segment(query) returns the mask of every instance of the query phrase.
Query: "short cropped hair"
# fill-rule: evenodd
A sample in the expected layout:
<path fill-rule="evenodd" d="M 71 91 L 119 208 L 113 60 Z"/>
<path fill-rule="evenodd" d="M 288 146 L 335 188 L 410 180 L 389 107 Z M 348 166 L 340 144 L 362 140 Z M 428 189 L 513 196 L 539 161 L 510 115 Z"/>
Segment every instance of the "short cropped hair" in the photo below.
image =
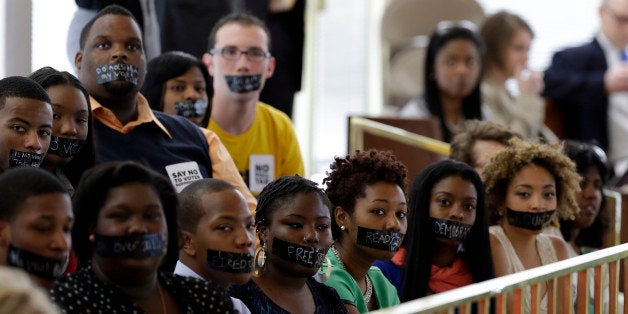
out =
<path fill-rule="evenodd" d="M 566 219 L 574 219 L 579 207 L 575 199 L 575 192 L 579 191 L 581 178 L 577 172 L 576 167 L 569 157 L 565 156 L 557 146 L 548 144 L 542 144 L 530 141 L 524 141 L 517 139 L 512 139 L 512 145 L 499 151 L 484 168 L 483 175 L 490 221 L 493 225 L 500 220 L 498 207 L 505 202 L 506 194 L 509 185 L 516 174 L 524 167 L 534 165 L 544 168 L 553 176 L 556 182 L 557 198 L 557 210 L 559 218 Z"/>
<path fill-rule="evenodd" d="M 322 202 L 329 210 L 331 215 L 331 209 L 332 205 L 324 192 L 320 189 L 316 183 L 312 181 L 296 175 L 294 176 L 283 176 L 265 186 L 258 197 L 258 203 L 256 211 L 255 220 L 256 226 L 260 224 L 266 226 L 272 225 L 271 217 L 272 213 L 278 209 L 289 204 L 294 199 L 297 194 L 316 194 Z M 263 241 L 260 237 L 260 243 L 263 244 Z"/>
<path fill-rule="evenodd" d="M 131 18 L 138 26 L 140 25 L 134 15 L 128 10 L 120 5 L 113 4 L 105 7 L 96 14 L 83 28 L 80 35 L 79 46 L 80 50 L 83 50 L 88 36 L 91 29 L 93 25 L 97 20 L 106 15 L 116 15 L 127 16 Z"/>
<path fill-rule="evenodd" d="M 207 194 L 221 192 L 227 190 L 237 190 L 233 185 L 221 179 L 205 178 L 194 182 L 185 187 L 179 194 L 179 206 L 177 218 L 180 229 L 194 233 L 201 218 L 205 213 L 203 210 L 201 202 L 201 196 Z"/>
<path fill-rule="evenodd" d="M 168 231 L 168 254 L 162 263 L 171 262 L 170 258 L 178 258 L 178 232 L 176 215 L 177 199 L 176 191 L 172 185 L 166 178 L 136 162 L 108 162 L 96 166 L 85 172 L 74 195 L 73 204 L 75 215 L 75 223 L 72 232 L 72 243 L 80 264 L 85 265 L 92 257 L 94 245 L 89 239 L 89 230 L 96 225 L 99 213 L 106 202 L 108 194 L 111 189 L 131 183 L 138 183 L 151 185 L 159 196 L 166 220 Z"/>
<path fill-rule="evenodd" d="M 56 176 L 49 172 L 40 168 L 24 167 L 10 168 L 0 175 L 0 219 L 6 221 L 11 221 L 16 215 L 20 207 L 29 197 L 57 193 L 69 194 L 67 189 Z"/>
<path fill-rule="evenodd" d="M 212 50 L 215 46 L 216 42 L 216 37 L 218 30 L 227 24 L 236 24 L 244 26 L 256 26 L 262 29 L 267 36 L 267 41 L 268 49 L 270 52 L 272 47 L 271 44 L 272 40 L 270 31 L 267 26 L 263 21 L 256 17 L 248 13 L 238 12 L 240 13 L 233 13 L 223 17 L 215 24 L 210 33 L 208 40 L 208 51 Z"/>
<path fill-rule="evenodd" d="M 25 98 L 38 100 L 50 104 L 50 98 L 44 89 L 36 82 L 29 78 L 20 76 L 11 76 L 0 80 L 0 109 L 4 108 L 7 98 Z"/>
<path fill-rule="evenodd" d="M 491 121 L 466 120 L 464 126 L 464 131 L 453 137 L 450 147 L 450 159 L 456 160 L 471 165 L 473 168 L 477 166 L 472 152 L 475 142 L 479 140 L 491 141 L 495 141 L 507 146 L 512 138 L 522 138 L 519 134 L 513 132 L 501 125 Z"/>
<path fill-rule="evenodd" d="M 323 181 L 326 186 L 326 193 L 334 207 L 342 207 L 347 213 L 352 214 L 355 208 L 356 199 L 365 196 L 365 190 L 367 186 L 380 182 L 385 182 L 394 184 L 399 186 L 405 194 L 407 183 L 407 168 L 390 152 L 372 149 L 365 151 L 357 151 L 353 154 L 342 157 L 336 157 L 334 162 L 330 165 L 331 171 Z M 334 239 L 338 239 L 341 235 L 340 229 L 332 214 L 332 232 Z"/>

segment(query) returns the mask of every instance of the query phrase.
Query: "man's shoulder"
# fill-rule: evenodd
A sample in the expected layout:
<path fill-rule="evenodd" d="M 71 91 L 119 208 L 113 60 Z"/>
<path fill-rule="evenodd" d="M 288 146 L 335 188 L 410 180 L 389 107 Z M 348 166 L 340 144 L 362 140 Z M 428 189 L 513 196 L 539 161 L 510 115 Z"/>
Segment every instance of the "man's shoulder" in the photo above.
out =
<path fill-rule="evenodd" d="M 272 121 L 274 124 L 286 126 L 293 128 L 291 119 L 283 112 L 268 104 L 261 102 L 257 102 L 257 108 L 256 119 L 260 119 L 266 122 Z"/>
<path fill-rule="evenodd" d="M 174 124 L 181 125 L 185 127 L 195 126 L 195 125 L 185 118 L 181 116 L 168 114 L 164 113 L 165 112 L 157 111 L 153 110 L 153 113 L 158 120 L 163 123 L 169 123 Z"/>
<path fill-rule="evenodd" d="M 258 111 L 262 113 L 270 116 L 274 118 L 275 119 L 279 119 L 285 121 L 291 121 L 289 117 L 285 113 L 274 107 L 273 106 L 260 101 L 257 103 Z"/>
<path fill-rule="evenodd" d="M 177 132 L 182 131 L 189 132 L 198 133 L 202 134 L 199 127 L 191 122 L 187 119 L 181 116 L 168 114 L 158 111 L 153 111 L 155 117 L 167 128 L 169 132 Z"/>
<path fill-rule="evenodd" d="M 580 56 L 584 54 L 599 53 L 603 54 L 603 51 L 600 45 L 595 38 L 591 41 L 577 46 L 568 47 L 558 51 L 557 54 L 567 56 Z"/>

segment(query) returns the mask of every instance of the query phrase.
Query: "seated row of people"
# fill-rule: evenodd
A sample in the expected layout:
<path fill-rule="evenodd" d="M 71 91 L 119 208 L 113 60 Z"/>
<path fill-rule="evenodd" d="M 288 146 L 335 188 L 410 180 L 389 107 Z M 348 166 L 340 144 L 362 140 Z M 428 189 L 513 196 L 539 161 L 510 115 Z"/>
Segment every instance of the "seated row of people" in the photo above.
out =
<path fill-rule="evenodd" d="M 205 179 L 187 186 L 178 196 L 166 178 L 132 162 L 106 163 L 87 170 L 74 196 L 73 211 L 68 192 L 56 177 L 48 172 L 34 168 L 11 169 L 0 176 L 3 200 L 15 202 L 0 206 L 5 229 L 4 252 L 9 265 L 25 268 L 42 286 L 53 287 L 52 298 L 68 312 L 88 310 L 97 303 L 127 311 L 131 309 L 148 311 L 175 310 L 225 306 L 229 311 L 235 303 L 240 312 L 300 311 L 305 307 L 324 312 L 364 312 L 506 274 L 546 264 L 569 257 L 569 247 L 561 238 L 541 233 L 557 217 L 573 220 L 577 212 L 576 196 L 580 180 L 573 162 L 552 146 L 516 140 L 495 155 L 484 170 L 486 193 L 479 176 L 469 165 L 447 159 L 431 165 L 415 177 L 407 202 L 405 197 L 406 169 L 392 154 L 371 150 L 336 158 L 326 182 L 326 194 L 311 181 L 298 177 L 284 177 L 269 184 L 260 195 L 258 211 L 254 221 L 241 193 L 224 181 Z M 79 257 L 80 271 L 58 279 L 67 265 L 71 246 Z M 323 287 L 313 279 L 318 269 L 331 269 Z M 170 275 L 168 264 L 175 264 L 175 274 L 208 281 L 201 285 L 195 280 Z M 255 227 L 261 246 L 253 257 Z M 203 293 L 209 297 L 191 301 L 188 293 Z M 32 181 L 57 187 L 41 190 Z M 587 217 L 592 209 L 588 204 L 583 211 Z M 31 230 L 34 234 L 30 240 L 23 230 Z M 251 272 L 257 275 L 247 283 Z M 241 301 L 227 299 L 229 294 Z M 497 224 L 489 228 L 489 220 Z M 376 262 L 382 268 L 371 267 Z"/>

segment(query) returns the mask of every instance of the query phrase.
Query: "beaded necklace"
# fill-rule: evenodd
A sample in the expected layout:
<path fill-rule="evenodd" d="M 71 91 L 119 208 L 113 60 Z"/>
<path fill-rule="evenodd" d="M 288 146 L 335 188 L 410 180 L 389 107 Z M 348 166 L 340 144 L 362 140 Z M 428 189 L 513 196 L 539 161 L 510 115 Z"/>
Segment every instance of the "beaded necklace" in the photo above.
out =
<path fill-rule="evenodd" d="M 361 292 L 365 302 L 367 304 L 369 303 L 372 296 L 373 290 L 372 283 L 370 279 L 366 273 L 365 276 L 366 286 L 366 291 L 363 293 Z M 347 269 L 343 261 L 340 257 L 338 252 L 335 248 L 335 246 L 332 246 L 331 249 L 332 252 L 336 258 L 345 270 L 347 270 Z"/>

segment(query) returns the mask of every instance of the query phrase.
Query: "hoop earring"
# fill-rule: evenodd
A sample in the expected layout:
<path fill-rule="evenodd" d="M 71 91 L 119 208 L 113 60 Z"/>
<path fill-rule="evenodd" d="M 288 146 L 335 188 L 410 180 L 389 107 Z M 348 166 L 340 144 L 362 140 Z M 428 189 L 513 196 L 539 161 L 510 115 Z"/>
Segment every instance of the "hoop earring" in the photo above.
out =
<path fill-rule="evenodd" d="M 257 277 L 258 277 L 264 272 L 266 264 L 266 243 L 264 243 L 262 247 L 258 248 L 255 254 L 253 269 L 253 275 Z"/>

